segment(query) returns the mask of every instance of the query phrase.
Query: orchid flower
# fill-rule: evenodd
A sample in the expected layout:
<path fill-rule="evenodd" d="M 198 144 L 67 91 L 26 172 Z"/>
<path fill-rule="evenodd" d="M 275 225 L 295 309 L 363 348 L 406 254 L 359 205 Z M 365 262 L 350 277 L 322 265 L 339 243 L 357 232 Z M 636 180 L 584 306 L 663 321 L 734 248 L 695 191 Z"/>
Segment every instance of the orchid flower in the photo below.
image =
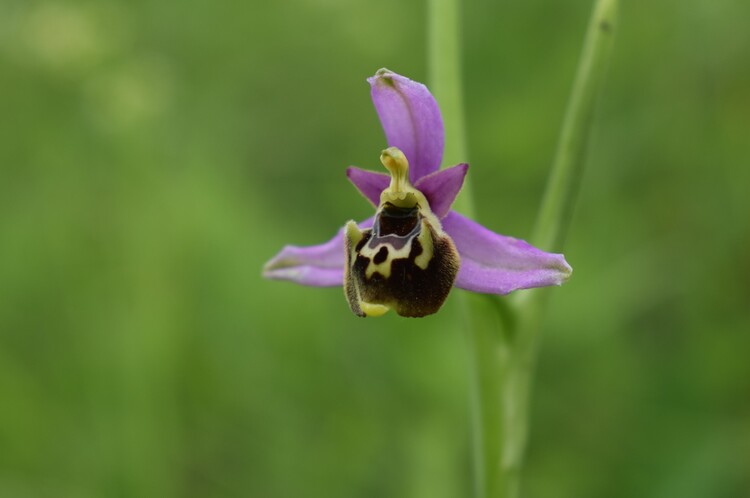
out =
<path fill-rule="evenodd" d="M 389 147 L 381 153 L 380 160 L 391 175 L 349 167 L 346 174 L 357 189 L 377 208 L 374 216 L 359 223 L 350 221 L 327 243 L 309 247 L 286 246 L 264 266 L 263 275 L 268 278 L 293 281 L 300 284 L 319 287 L 343 285 L 351 310 L 358 316 L 380 316 L 392 308 L 401 316 L 419 317 L 435 313 L 443 304 L 453 286 L 475 292 L 505 295 L 515 290 L 562 284 L 573 271 L 562 255 L 544 252 L 519 239 L 498 234 L 450 209 L 462 186 L 469 165 L 463 164 L 440 170 L 444 144 L 444 129 L 439 107 L 426 86 L 383 68 L 369 80 L 372 99 L 385 132 Z"/>

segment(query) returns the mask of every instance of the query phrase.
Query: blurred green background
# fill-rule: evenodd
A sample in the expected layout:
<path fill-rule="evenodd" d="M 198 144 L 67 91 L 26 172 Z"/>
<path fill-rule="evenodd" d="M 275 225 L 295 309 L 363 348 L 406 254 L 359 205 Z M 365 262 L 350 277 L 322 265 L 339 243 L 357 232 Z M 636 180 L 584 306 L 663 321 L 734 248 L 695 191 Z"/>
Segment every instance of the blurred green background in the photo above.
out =
<path fill-rule="evenodd" d="M 465 341 L 458 290 L 438 315 L 420 320 L 354 318 L 339 289 L 314 289 L 260 279 L 261 265 L 286 243 L 311 244 L 327 240 L 348 218 L 364 219 L 372 210 L 347 182 L 343 169 L 351 164 L 378 170 L 378 152 L 386 145 L 364 79 L 383 66 L 421 81 L 427 79 L 425 2 L 294 0 L 281 2 L 2 0 L 0 4 L 0 497 L 467 497 L 472 487 Z M 565 253 L 576 274 L 552 296 L 539 362 L 524 488 L 529 497 L 750 497 L 750 63 L 750 4 L 744 0 L 623 0 L 615 48 L 593 131 L 587 171 Z M 552 155 L 592 3 L 587 0 L 510 2 L 469 0 L 463 4 L 464 76 L 473 191 L 480 221 L 498 232 L 524 237 L 530 233 Z"/>

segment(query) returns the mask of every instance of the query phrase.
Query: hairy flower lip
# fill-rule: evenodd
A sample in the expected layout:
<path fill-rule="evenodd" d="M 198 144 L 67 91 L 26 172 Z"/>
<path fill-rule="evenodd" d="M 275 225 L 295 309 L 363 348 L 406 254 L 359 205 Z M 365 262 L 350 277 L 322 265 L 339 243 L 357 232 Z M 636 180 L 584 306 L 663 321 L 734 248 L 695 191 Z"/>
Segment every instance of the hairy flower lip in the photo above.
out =
<path fill-rule="evenodd" d="M 507 294 L 515 290 L 562 284 L 571 276 L 572 269 L 562 254 L 549 253 L 532 246 L 523 240 L 498 234 L 451 209 L 451 205 L 459 193 L 468 169 L 467 163 L 440 170 L 444 143 L 443 123 L 437 103 L 425 85 L 411 80 L 386 69 L 380 69 L 368 81 L 371 86 L 371 96 L 385 133 L 389 147 L 395 147 L 401 150 L 409 162 L 409 179 L 412 185 L 423 194 L 445 233 L 452 238 L 460 256 L 460 266 L 454 286 L 479 293 Z M 332 239 L 321 245 L 306 247 L 286 246 L 264 266 L 263 274 L 266 278 L 288 280 L 309 286 L 341 286 L 344 280 L 344 231 L 342 228 Z M 347 177 L 370 203 L 377 207 L 382 193 L 390 184 L 390 175 L 349 166 L 346 171 Z M 372 227 L 373 217 L 357 224 L 360 229 Z"/>

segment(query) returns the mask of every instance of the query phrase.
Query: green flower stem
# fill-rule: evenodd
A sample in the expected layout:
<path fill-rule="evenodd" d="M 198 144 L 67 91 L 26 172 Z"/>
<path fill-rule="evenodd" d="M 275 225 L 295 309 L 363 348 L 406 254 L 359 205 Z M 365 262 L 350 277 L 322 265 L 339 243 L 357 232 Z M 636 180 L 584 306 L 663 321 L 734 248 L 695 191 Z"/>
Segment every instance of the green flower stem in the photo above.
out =
<path fill-rule="evenodd" d="M 617 13 L 617 0 L 596 0 L 587 31 L 574 83 L 564 119 L 552 168 L 534 231 L 530 240 L 533 245 L 551 251 L 562 251 L 583 174 L 588 140 L 596 103 L 602 84 L 612 45 Z M 505 385 L 506 403 L 512 402 L 515 406 L 513 418 L 506 418 L 505 427 L 507 432 L 504 441 L 504 461 L 509 468 L 517 469 L 521 467 L 528 433 L 528 408 L 540 330 L 546 302 L 549 296 L 548 290 L 541 289 L 517 294 L 510 304 L 517 314 L 515 338 L 507 368 Z M 508 494 L 499 494 L 495 496 L 519 496 L 517 476 L 514 472 L 515 481 Z"/>
<path fill-rule="evenodd" d="M 463 108 L 462 74 L 460 48 L 460 12 L 458 0 L 430 0 L 428 6 L 428 62 L 430 90 L 437 99 L 443 118 L 446 135 L 443 164 L 454 165 L 468 161 L 465 131 L 465 118 Z M 471 189 L 468 181 L 464 182 L 461 194 L 454 203 L 454 207 L 469 217 L 473 217 L 473 206 L 471 202 Z"/>
<path fill-rule="evenodd" d="M 472 387 L 471 392 L 473 407 L 472 418 L 474 445 L 476 493 L 479 498 L 517 498 L 520 494 L 520 476 L 528 431 L 528 409 L 540 328 L 548 292 L 544 290 L 521 292 L 509 299 L 464 293 Z M 542 249 L 561 251 L 582 176 L 588 134 L 611 45 L 618 0 L 597 0 L 588 29 L 575 81 L 565 117 L 551 173 L 531 242 Z M 468 161 L 465 140 L 461 79 L 458 0 L 429 0 L 429 59 L 431 88 L 441 107 L 446 128 L 445 165 Z M 465 184 L 455 207 L 470 216 L 473 210 L 469 186 Z"/>
<path fill-rule="evenodd" d="M 597 0 L 589 24 L 574 84 L 564 119 L 552 168 L 535 227 L 530 242 L 543 249 L 553 251 L 561 251 L 564 242 L 585 164 L 585 153 L 596 101 L 601 87 L 612 44 L 617 12 L 617 0 Z"/>

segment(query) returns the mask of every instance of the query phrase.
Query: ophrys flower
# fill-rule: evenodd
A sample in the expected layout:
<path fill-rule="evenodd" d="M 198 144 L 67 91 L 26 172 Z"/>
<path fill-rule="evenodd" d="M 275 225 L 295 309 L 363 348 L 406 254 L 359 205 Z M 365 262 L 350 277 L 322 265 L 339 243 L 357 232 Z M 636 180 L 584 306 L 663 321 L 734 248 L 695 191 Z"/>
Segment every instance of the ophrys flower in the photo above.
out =
<path fill-rule="evenodd" d="M 506 294 L 515 290 L 562 284 L 573 271 L 562 255 L 544 252 L 521 240 L 497 234 L 452 210 L 451 206 L 462 186 L 469 165 L 461 164 L 440 171 L 444 142 L 443 123 L 437 103 L 426 86 L 382 68 L 369 80 L 372 98 L 385 132 L 389 147 L 381 153 L 381 160 L 391 176 L 350 167 L 346 173 L 354 185 L 377 208 L 376 215 L 358 224 L 352 220 L 330 240 L 322 245 L 307 247 L 287 246 L 264 266 L 264 274 L 267 278 L 288 280 L 311 286 L 344 286 L 350 309 L 359 316 L 379 316 L 392 308 L 401 316 L 423 316 L 437 312 L 453 286 L 480 293 Z"/>

